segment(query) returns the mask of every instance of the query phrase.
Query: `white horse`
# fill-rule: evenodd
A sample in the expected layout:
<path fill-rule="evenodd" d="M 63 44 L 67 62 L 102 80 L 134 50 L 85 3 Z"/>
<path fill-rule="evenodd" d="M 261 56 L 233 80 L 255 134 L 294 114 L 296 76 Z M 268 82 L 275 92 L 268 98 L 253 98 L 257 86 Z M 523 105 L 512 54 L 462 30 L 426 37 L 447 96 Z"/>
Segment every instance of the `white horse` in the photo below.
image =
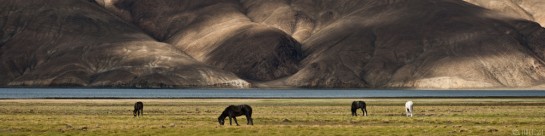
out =
<path fill-rule="evenodd" d="M 406 116 L 409 117 L 409 116 L 412 117 L 413 115 L 413 102 L 411 101 L 407 101 L 405 104 Z"/>

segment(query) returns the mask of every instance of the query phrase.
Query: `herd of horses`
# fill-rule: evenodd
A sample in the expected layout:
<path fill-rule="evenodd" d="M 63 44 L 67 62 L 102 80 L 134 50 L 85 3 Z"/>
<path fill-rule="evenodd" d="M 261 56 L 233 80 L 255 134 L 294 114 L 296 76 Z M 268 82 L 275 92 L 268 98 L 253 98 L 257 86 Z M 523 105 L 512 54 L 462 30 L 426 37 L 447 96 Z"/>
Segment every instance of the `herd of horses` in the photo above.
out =
<path fill-rule="evenodd" d="M 247 125 L 253 125 L 253 118 L 251 117 L 252 113 L 252 108 L 248 105 L 245 104 L 241 105 L 230 105 L 223 110 L 225 111 L 222 112 L 218 118 L 218 123 L 223 126 L 225 122 L 225 118 L 229 117 L 229 122 L 231 126 L 232 124 L 232 120 L 234 120 L 236 125 L 239 126 L 238 122 L 236 118 L 236 117 L 240 116 L 245 115 L 245 116 L 247 120 Z M 352 116 L 357 116 L 357 109 L 361 109 L 363 116 L 368 116 L 367 112 L 366 103 L 363 101 L 353 101 L 351 106 Z M 134 108 L 133 113 L 134 117 L 138 117 L 143 115 L 143 103 L 139 101 L 134 104 Z M 413 102 L 408 100 L 405 104 L 405 108 L 406 116 L 408 117 L 412 117 L 413 115 Z"/>

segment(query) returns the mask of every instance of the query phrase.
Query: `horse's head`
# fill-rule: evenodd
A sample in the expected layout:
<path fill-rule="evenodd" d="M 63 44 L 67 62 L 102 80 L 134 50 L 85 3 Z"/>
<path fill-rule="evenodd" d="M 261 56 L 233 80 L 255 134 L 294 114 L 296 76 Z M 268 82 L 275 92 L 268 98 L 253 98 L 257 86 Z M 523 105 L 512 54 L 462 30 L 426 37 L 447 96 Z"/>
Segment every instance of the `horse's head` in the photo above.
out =
<path fill-rule="evenodd" d="M 219 118 L 218 116 L 218 122 L 220 125 L 224 125 L 225 121 L 225 117 L 220 116 Z"/>
<path fill-rule="evenodd" d="M 135 118 L 137 115 L 137 110 L 133 110 L 133 114 Z"/>

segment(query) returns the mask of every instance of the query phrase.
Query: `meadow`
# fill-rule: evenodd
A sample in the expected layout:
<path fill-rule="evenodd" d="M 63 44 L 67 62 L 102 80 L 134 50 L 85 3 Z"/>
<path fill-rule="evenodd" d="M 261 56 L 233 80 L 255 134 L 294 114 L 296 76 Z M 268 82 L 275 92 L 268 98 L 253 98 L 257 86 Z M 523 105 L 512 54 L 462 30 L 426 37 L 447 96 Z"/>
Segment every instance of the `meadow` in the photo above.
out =
<path fill-rule="evenodd" d="M 0 135 L 200 135 L 320 135 L 477 135 L 545 135 L 545 98 L 509 98 L 503 99 L 495 98 L 469 99 L 409 99 L 414 101 L 415 116 L 411 118 L 404 116 L 404 103 L 407 99 L 398 99 L 10 99 L 0 100 Z M 253 108 L 254 126 L 246 125 L 246 117 L 238 117 L 240 126 L 229 126 L 227 118 L 225 126 L 220 126 L 216 119 L 226 106 L 232 104 L 250 104 Z M 353 100 L 363 100 L 367 103 L 369 116 L 351 117 L 350 105 Z M 144 116 L 135 118 L 132 114 L 133 104 L 137 101 L 144 101 Z M 357 115 L 362 115 L 360 109 Z"/>

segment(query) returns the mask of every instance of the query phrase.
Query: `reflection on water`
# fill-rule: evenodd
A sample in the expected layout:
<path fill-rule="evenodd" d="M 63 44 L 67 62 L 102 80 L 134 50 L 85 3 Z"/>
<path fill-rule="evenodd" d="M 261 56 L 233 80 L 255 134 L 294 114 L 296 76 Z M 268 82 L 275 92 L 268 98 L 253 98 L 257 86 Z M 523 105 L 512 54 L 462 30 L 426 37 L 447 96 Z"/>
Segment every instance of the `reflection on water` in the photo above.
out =
<path fill-rule="evenodd" d="M 443 90 L 439 91 L 429 90 L 332 90 L 290 89 L 281 90 L 277 89 L 247 89 L 243 90 L 223 89 L 84 89 L 50 88 L 46 89 L 40 88 L 0 88 L 0 98 L 347 98 L 370 97 L 545 97 L 545 91 L 525 90 L 503 90 L 499 91 L 493 90 Z"/>

